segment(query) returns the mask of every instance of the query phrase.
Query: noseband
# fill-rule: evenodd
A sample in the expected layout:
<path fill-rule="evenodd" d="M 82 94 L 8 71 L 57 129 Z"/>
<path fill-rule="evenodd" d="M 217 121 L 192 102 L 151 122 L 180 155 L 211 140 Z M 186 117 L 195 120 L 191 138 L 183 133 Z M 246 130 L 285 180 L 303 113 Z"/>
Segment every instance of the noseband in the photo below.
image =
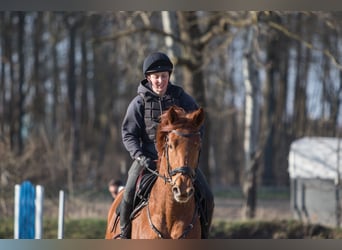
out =
<path fill-rule="evenodd" d="M 188 133 L 184 133 L 180 131 L 176 130 L 170 130 L 165 138 L 164 152 L 163 150 L 163 152 L 166 158 L 167 162 L 167 166 L 168 176 L 162 175 L 161 176 L 158 172 L 151 169 L 147 169 L 151 172 L 161 178 L 164 179 L 165 183 L 169 183 L 172 185 L 175 183 L 172 181 L 172 177 L 179 173 L 184 176 L 184 175 L 190 177 L 193 183 L 194 182 L 196 177 L 196 173 L 195 173 L 194 169 L 188 166 L 187 159 L 185 159 L 184 165 L 173 169 L 172 170 L 169 158 L 169 147 L 170 147 L 168 143 L 169 139 L 169 134 L 173 133 L 177 135 L 178 136 L 188 138 L 196 136 L 200 136 L 200 132 L 199 131 Z M 197 164 L 198 166 L 199 159 L 199 155 Z"/>
<path fill-rule="evenodd" d="M 169 179 L 173 178 L 171 177 L 179 173 L 182 175 L 185 175 L 191 178 L 192 182 L 194 182 L 196 175 L 194 169 L 188 166 L 187 158 L 186 158 L 183 166 L 178 167 L 174 169 L 171 169 L 171 163 L 170 165 L 169 155 L 168 151 L 169 151 L 168 139 L 168 135 L 171 133 L 173 133 L 181 137 L 189 138 L 200 135 L 200 132 L 184 133 L 181 132 L 176 130 L 173 130 L 169 132 L 169 133 L 166 137 L 165 147 L 164 149 L 164 153 L 166 156 L 168 173 L 169 175 Z"/>

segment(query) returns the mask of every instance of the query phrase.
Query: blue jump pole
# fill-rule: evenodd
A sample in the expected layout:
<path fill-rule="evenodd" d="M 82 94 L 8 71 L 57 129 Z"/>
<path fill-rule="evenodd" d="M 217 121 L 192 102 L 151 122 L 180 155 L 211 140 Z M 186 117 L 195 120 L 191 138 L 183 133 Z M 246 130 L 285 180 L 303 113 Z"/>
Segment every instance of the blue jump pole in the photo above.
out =
<path fill-rule="evenodd" d="M 43 187 L 39 185 L 35 187 L 28 181 L 24 181 L 21 185 L 15 185 L 15 194 L 14 223 L 14 239 L 42 239 L 42 230 L 43 208 L 43 203 L 44 191 Z"/>
<path fill-rule="evenodd" d="M 35 188 L 29 181 L 25 181 L 21 184 L 20 191 L 19 214 L 19 238 L 22 239 L 34 239 L 35 235 Z"/>

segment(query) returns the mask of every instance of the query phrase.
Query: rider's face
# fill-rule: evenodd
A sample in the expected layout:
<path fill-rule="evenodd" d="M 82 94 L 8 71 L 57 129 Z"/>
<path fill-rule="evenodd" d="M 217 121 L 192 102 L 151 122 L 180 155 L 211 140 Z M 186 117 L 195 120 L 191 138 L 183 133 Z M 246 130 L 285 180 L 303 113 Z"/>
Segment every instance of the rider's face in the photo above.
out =
<path fill-rule="evenodd" d="M 169 76 L 170 76 L 169 72 L 165 71 L 166 72 L 160 72 L 152 73 L 147 76 L 147 79 L 151 82 L 152 88 L 153 91 L 160 96 L 162 96 L 165 94 L 168 84 L 169 80 Z"/>

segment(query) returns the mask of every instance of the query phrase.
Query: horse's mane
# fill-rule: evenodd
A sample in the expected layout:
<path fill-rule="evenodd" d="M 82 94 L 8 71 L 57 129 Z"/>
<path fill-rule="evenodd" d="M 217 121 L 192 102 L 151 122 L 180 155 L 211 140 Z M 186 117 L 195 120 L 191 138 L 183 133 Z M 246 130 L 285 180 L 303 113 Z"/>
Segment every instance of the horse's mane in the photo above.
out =
<path fill-rule="evenodd" d="M 158 157 L 163 151 L 164 144 L 165 142 L 165 138 L 169 132 L 173 130 L 182 128 L 183 129 L 188 129 L 192 130 L 196 129 L 187 116 L 187 112 L 182 108 L 177 106 L 172 106 L 172 107 L 162 114 L 160 123 L 158 126 L 156 135 L 157 141 L 157 145 Z M 174 118 L 176 117 L 177 118 L 171 121 L 170 118 L 170 112 L 174 112 L 173 118 Z"/>

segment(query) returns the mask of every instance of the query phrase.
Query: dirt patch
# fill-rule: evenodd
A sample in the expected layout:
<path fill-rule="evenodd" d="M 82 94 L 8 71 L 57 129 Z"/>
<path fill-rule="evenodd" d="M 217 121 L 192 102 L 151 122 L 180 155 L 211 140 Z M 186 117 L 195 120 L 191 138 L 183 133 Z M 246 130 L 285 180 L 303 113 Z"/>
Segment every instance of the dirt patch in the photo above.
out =
<path fill-rule="evenodd" d="M 111 200 L 87 200 L 76 198 L 77 199 L 67 200 L 65 204 L 65 218 L 73 219 L 84 218 L 107 218 L 107 213 L 111 204 Z M 285 199 L 281 199 L 275 200 L 263 200 L 257 201 L 256 220 L 261 220 L 268 221 L 273 220 L 292 219 L 293 215 L 290 208 L 290 201 Z M 242 211 L 244 200 L 240 199 L 215 198 L 215 206 L 213 220 L 238 221 L 243 220 Z M 44 216 L 57 217 L 58 213 L 58 204 L 54 204 L 47 200 L 45 203 L 45 210 Z"/>
<path fill-rule="evenodd" d="M 293 219 L 293 214 L 290 207 L 290 201 L 285 199 L 275 199 L 273 200 L 261 200 L 257 201 L 256 217 L 254 218 L 257 220 L 261 220 L 268 221 L 278 219 L 276 220 L 289 219 Z M 234 199 L 216 198 L 215 201 L 214 219 L 221 220 L 234 221 L 238 221 L 243 219 L 242 211 L 244 200 L 240 199 Z"/>

